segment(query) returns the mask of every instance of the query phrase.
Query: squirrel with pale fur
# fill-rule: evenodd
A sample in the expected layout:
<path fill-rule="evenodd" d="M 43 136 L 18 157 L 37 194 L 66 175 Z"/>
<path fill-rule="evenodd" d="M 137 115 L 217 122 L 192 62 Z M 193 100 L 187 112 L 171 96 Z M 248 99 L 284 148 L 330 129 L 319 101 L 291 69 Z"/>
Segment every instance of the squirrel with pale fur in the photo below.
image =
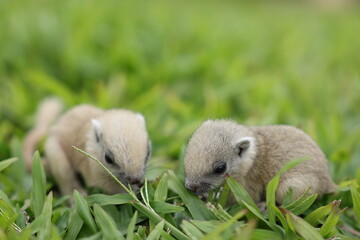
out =
<path fill-rule="evenodd" d="M 327 160 L 323 153 L 315 142 L 301 130 L 291 126 L 280 125 L 266 126 L 245 126 L 229 120 L 208 120 L 201 125 L 192 136 L 187 146 L 184 159 L 186 179 L 185 183 L 186 187 L 197 195 L 204 196 L 211 190 L 221 186 L 227 176 L 231 176 L 245 187 L 252 199 L 258 203 L 265 201 L 267 184 L 286 163 L 292 160 L 307 157 L 308 159 L 282 175 L 276 192 L 276 201 L 281 204 L 288 191 L 292 188 L 292 196 L 294 200 L 303 195 L 309 188 L 309 193 L 321 195 L 335 191 L 336 187 L 329 174 Z"/>
<path fill-rule="evenodd" d="M 86 186 L 102 188 L 108 194 L 125 192 L 123 188 L 96 162 L 72 148 L 75 146 L 85 151 L 97 159 L 104 165 L 125 185 L 130 184 L 136 190 L 142 183 L 147 162 L 150 156 L 150 142 L 144 117 L 138 113 L 123 109 L 115 109 L 105 110 L 89 105 L 79 105 L 66 112 L 52 125 L 62 109 L 62 103 L 56 98 L 44 99 L 38 110 L 36 125 L 25 138 L 23 151 L 27 169 L 30 170 L 34 152 L 42 138 L 47 135 L 45 146 L 45 165 L 57 182 L 63 194 L 71 194 L 74 189 L 86 194 L 81 182 L 84 181 Z"/>

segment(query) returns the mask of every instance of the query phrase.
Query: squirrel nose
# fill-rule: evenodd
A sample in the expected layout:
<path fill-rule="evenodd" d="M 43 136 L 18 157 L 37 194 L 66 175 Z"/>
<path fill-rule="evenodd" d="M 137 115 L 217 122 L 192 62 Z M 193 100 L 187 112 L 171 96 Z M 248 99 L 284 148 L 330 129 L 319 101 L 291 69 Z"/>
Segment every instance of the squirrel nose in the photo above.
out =
<path fill-rule="evenodd" d="M 136 177 L 128 177 L 126 178 L 129 184 L 130 183 L 132 185 L 138 185 L 136 186 L 141 187 L 143 184 L 141 179 Z"/>
<path fill-rule="evenodd" d="M 197 193 L 197 192 L 199 188 L 199 186 L 195 184 L 193 184 L 187 183 L 186 186 L 186 188 L 193 192 L 193 193 Z"/>

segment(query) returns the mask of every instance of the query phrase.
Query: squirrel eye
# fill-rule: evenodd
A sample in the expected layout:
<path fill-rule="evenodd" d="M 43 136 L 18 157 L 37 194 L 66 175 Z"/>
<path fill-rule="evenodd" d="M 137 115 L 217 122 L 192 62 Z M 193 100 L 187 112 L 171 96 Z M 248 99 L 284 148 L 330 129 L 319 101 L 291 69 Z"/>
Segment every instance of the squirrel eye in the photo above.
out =
<path fill-rule="evenodd" d="M 107 154 L 105 154 L 105 159 L 108 164 L 114 164 L 113 158 Z"/>
<path fill-rule="evenodd" d="M 218 175 L 223 174 L 226 170 L 226 163 L 223 163 L 219 165 L 213 170 L 213 173 Z"/>

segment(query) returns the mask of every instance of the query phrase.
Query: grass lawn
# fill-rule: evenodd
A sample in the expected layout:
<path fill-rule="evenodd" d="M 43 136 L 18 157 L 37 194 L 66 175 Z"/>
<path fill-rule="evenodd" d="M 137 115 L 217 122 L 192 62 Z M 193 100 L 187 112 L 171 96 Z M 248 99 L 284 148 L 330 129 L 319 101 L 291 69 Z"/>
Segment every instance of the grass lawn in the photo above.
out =
<path fill-rule="evenodd" d="M 151 2 L 105 0 L 21 1 L 0 1 L 0 160 L 0 211 L 0 239 L 243 239 L 360 239 L 360 49 L 360 26 L 359 5 L 334 9 L 281 2 L 270 4 L 266 2 L 248 3 L 233 1 L 174 1 L 158 0 Z M 229 118 L 248 125 L 287 124 L 299 127 L 316 140 L 328 158 L 332 177 L 338 186 L 338 193 L 319 199 L 314 196 L 304 196 L 292 203 L 287 202 L 277 207 L 273 198 L 267 198 L 268 213 L 262 213 L 240 185 L 229 177 L 224 187 L 232 191 L 238 203 L 233 206 L 226 206 L 227 191 L 223 191 L 217 201 L 206 204 L 185 189 L 182 161 L 184 148 L 193 131 L 205 120 L 210 118 Z M 52 176 L 46 176 L 38 154 L 34 158 L 32 174 L 25 172 L 21 149 L 25 134 L 34 125 L 36 107 L 46 96 L 56 96 L 62 99 L 67 109 L 77 104 L 88 103 L 105 108 L 127 108 L 144 114 L 152 141 L 152 155 L 147 173 L 147 182 L 139 195 L 130 193 L 108 196 L 91 189 L 87 198 L 74 191 L 74 207 L 67 204 L 69 196 L 60 196 Z M 268 197 L 273 195 L 277 186 L 276 177 L 268 187 Z M 43 155 L 43 146 L 39 145 L 39 153 Z"/>

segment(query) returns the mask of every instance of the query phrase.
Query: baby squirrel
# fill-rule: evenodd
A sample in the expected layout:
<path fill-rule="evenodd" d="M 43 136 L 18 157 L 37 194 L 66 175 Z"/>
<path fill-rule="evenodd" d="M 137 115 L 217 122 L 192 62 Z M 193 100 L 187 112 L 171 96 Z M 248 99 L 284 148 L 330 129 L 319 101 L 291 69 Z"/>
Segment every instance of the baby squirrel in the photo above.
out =
<path fill-rule="evenodd" d="M 32 156 L 38 143 L 44 135 L 48 134 L 45 144 L 45 164 L 55 178 L 63 194 L 71 194 L 75 188 L 86 195 L 79 179 L 79 173 L 85 182 L 86 186 L 98 187 L 111 194 L 125 191 L 99 164 L 71 147 L 75 146 L 84 150 L 100 161 L 126 186 L 130 183 L 135 190 L 142 181 L 146 165 L 150 155 L 150 142 L 144 118 L 141 114 L 127 110 L 119 109 L 105 110 L 89 105 L 80 105 L 71 109 L 58 119 L 56 123 L 50 127 L 51 123 L 61 111 L 61 103 L 56 99 L 47 99 L 39 106 L 37 124 L 27 136 L 24 143 L 24 156 L 27 169 L 31 168 Z"/>
<path fill-rule="evenodd" d="M 322 194 L 334 191 L 336 187 L 328 172 L 327 160 L 317 144 L 307 135 L 302 131 L 294 127 L 281 125 L 269 126 L 245 126 L 229 120 L 208 120 L 201 125 L 192 136 L 187 146 L 184 159 L 186 179 L 184 186 L 198 195 L 203 195 L 224 183 L 225 177 L 229 175 L 242 184 L 256 203 L 266 200 L 266 186 L 283 165 L 291 160 L 308 156 L 310 158 L 282 175 L 276 193 L 276 202 L 282 203 L 284 196 L 291 187 L 293 191 L 293 199 L 297 199 L 310 188 L 310 193 Z"/>

